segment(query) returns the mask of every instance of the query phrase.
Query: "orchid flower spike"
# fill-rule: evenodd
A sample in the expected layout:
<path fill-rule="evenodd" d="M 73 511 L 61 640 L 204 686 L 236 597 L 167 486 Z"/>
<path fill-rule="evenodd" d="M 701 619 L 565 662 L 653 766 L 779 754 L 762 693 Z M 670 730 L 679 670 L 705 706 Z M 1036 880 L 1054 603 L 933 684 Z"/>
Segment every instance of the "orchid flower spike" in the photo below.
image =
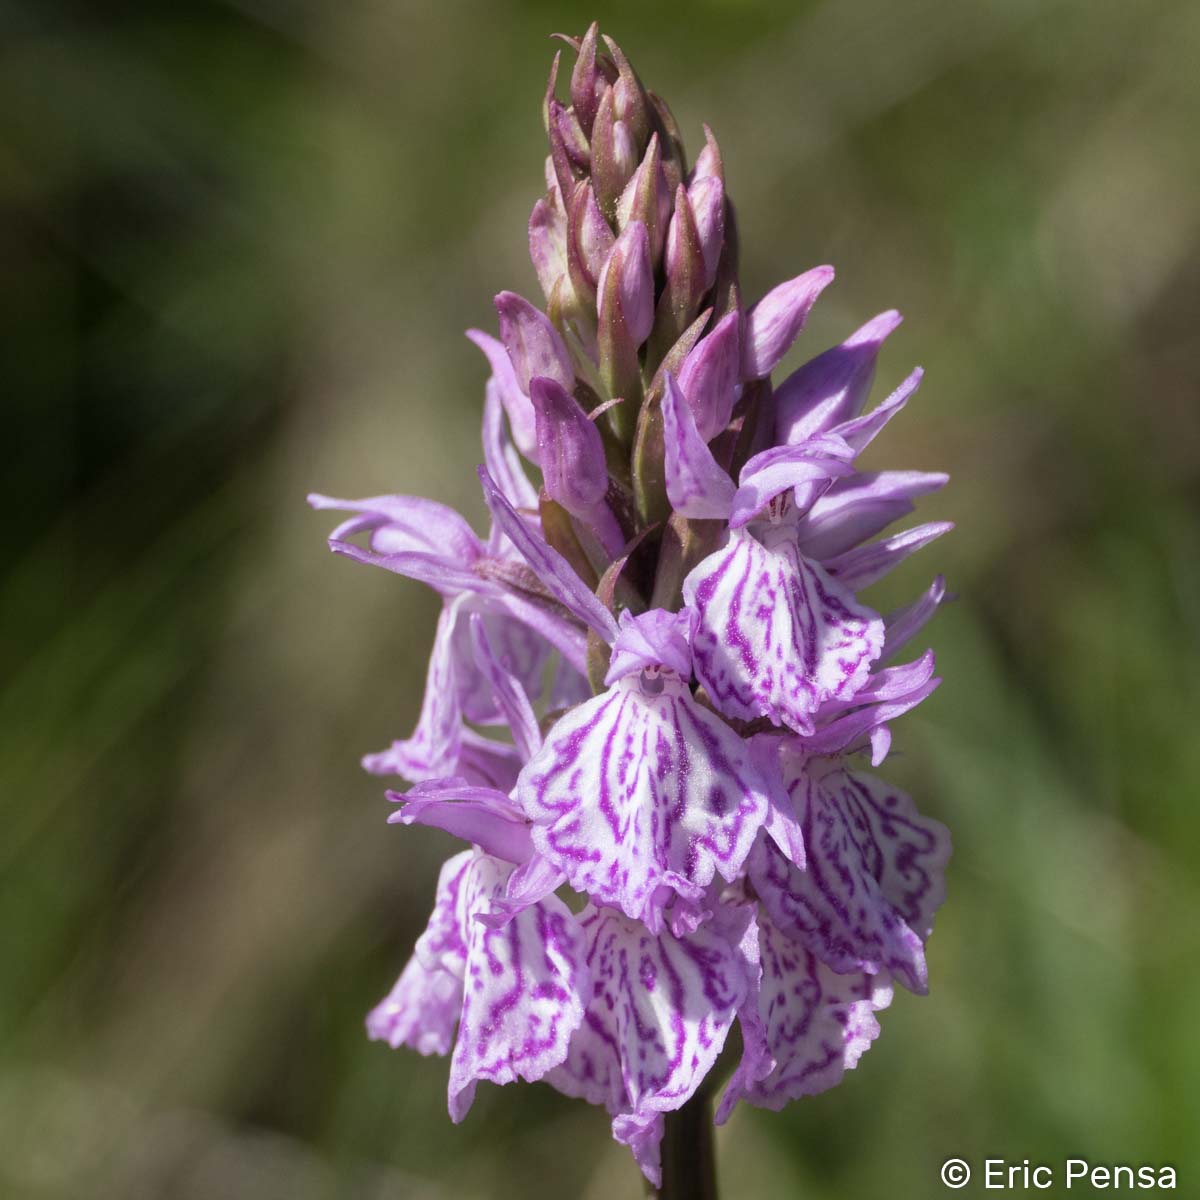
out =
<path fill-rule="evenodd" d="M 328 541 L 337 554 L 426 584 L 442 601 L 416 730 L 363 760 L 369 771 L 406 779 L 409 789 L 389 791 L 394 825 L 431 825 L 459 843 L 442 867 L 430 920 L 394 987 L 366 1018 L 371 1038 L 449 1058 L 449 1113 L 464 1119 L 479 1084 L 537 1080 L 608 1110 L 615 1136 L 664 1195 L 690 1194 L 664 1172 L 661 1145 L 683 1105 L 704 1104 L 720 1056 L 735 1057 L 715 1118 L 723 1122 L 739 1102 L 774 1109 L 837 1084 L 876 1038 L 895 984 L 920 995 L 930 987 L 926 947 L 944 891 L 949 832 L 875 774 L 892 746 L 892 724 L 938 687 L 932 651 L 896 662 L 947 596 L 941 576 L 909 605 L 885 616 L 862 593 L 952 527 L 944 521 L 891 529 L 947 477 L 934 471 L 858 469 L 858 456 L 906 406 L 922 380 L 916 369 L 873 409 L 867 402 L 881 349 L 901 320 L 889 309 L 776 384 L 769 377 L 798 338 L 834 270 L 817 265 L 744 304 L 723 157 L 712 131 L 690 168 L 671 110 L 643 84 L 619 46 L 593 26 L 569 43 L 576 62 L 559 84 L 557 58 L 543 106 L 548 142 L 544 192 L 534 203 L 527 236 L 542 300 L 500 292 L 495 332 L 469 331 L 486 360 L 480 480 L 492 524 L 483 536 L 443 503 L 405 495 L 309 502 L 345 514 Z"/>

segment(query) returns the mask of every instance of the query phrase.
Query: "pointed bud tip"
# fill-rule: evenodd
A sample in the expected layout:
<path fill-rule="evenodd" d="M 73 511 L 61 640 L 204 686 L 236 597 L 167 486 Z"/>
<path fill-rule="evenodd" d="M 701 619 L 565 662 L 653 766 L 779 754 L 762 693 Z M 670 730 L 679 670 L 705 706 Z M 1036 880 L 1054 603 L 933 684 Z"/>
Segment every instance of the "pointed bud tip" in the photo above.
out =
<path fill-rule="evenodd" d="M 881 343 L 904 321 L 901 313 L 896 310 L 888 310 L 874 317 L 853 333 L 843 344 L 848 347 L 854 347 L 876 343 Z"/>

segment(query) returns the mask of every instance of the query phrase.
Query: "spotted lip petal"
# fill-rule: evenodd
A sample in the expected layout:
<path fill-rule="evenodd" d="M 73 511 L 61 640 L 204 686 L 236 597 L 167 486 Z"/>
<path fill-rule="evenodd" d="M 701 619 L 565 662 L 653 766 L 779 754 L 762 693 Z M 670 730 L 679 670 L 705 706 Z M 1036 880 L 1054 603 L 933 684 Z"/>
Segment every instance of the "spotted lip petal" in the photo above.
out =
<path fill-rule="evenodd" d="M 813 715 L 825 699 L 850 697 L 866 678 L 883 645 L 883 622 L 798 550 L 784 528 L 772 532 L 769 548 L 745 530 L 733 530 L 726 546 L 701 562 L 683 581 L 683 600 L 698 613 L 692 646 L 696 676 L 720 712 L 730 717 L 751 720 L 760 716 L 803 733 L 813 733 Z"/>
<path fill-rule="evenodd" d="M 495 929 L 474 918 L 488 909 L 492 901 L 502 897 L 512 868 L 482 853 L 477 856 L 465 888 L 463 935 L 467 943 L 463 1005 L 459 1032 L 450 1066 L 449 1111 L 456 1124 L 467 1115 L 480 1079 L 501 1085 L 519 1079 L 538 1080 L 565 1059 L 570 1041 L 581 1023 L 587 977 L 582 929 L 566 905 L 551 894 L 519 912 L 502 928 Z"/>
<path fill-rule="evenodd" d="M 670 892 L 695 901 L 718 872 L 726 880 L 735 878 L 767 813 L 769 784 L 751 747 L 711 713 L 698 705 L 678 677 L 668 674 L 649 679 L 631 675 L 562 717 L 550 732 L 540 753 L 522 770 L 514 795 L 531 822 L 536 850 L 562 870 L 574 888 L 657 928 Z"/>
<path fill-rule="evenodd" d="M 746 864 L 750 880 L 775 925 L 838 972 L 889 973 L 915 993 L 926 992 L 924 942 L 932 928 L 934 912 L 944 897 L 944 867 L 950 852 L 949 834 L 941 824 L 920 816 L 909 798 L 870 775 L 798 759 L 793 773 L 785 775 L 803 832 L 807 854 L 806 871 L 795 870 L 769 842 L 758 843 Z"/>
<path fill-rule="evenodd" d="M 416 942 L 413 956 L 428 970 L 445 970 L 462 980 L 466 966 L 467 942 L 464 932 L 463 906 L 467 890 L 466 886 L 471 874 L 476 856 L 473 850 L 467 849 L 447 860 L 440 869 L 436 890 L 434 907 L 425 929 Z"/>
<path fill-rule="evenodd" d="M 614 1137 L 630 1146 L 648 1179 L 660 1185 L 658 1144 L 662 1134 L 661 1114 L 679 1108 L 692 1096 L 721 1051 L 735 1015 L 749 995 L 750 977 L 739 947 L 740 932 L 750 921 L 750 912 L 732 913 L 725 929 L 708 922 L 681 939 L 664 930 L 657 935 L 612 909 L 589 906 L 580 918 L 586 941 L 586 961 L 592 983 L 583 1021 L 563 1063 L 545 1077 L 547 1082 L 566 1094 L 604 1105 L 613 1117 Z"/>
<path fill-rule="evenodd" d="M 456 1023 L 459 1027 L 450 1068 L 449 1108 L 453 1120 L 460 1121 L 469 1109 L 479 1079 L 503 1084 L 521 1078 L 535 1081 L 564 1060 L 571 1039 L 581 1023 L 587 984 L 583 931 L 564 903 L 546 894 L 514 914 L 502 928 L 492 928 L 481 920 L 504 895 L 513 867 L 485 853 L 469 849 L 447 861 L 440 872 L 434 911 L 394 989 L 366 1018 L 370 1036 L 394 1046 L 409 1045 L 423 1053 L 447 1053 Z"/>
<path fill-rule="evenodd" d="M 383 1040 L 394 1048 L 405 1044 L 424 1054 L 447 1054 L 460 1015 L 467 946 L 462 934 L 459 907 L 464 883 L 476 855 L 468 849 L 449 859 L 440 869 L 434 908 L 411 958 L 391 991 L 367 1016 L 367 1030 L 372 1040 Z"/>
<path fill-rule="evenodd" d="M 755 1003 L 771 1068 L 764 1076 L 760 1056 L 747 1055 L 734 1074 L 719 1106 L 717 1122 L 725 1122 L 740 1098 L 755 1106 L 778 1111 L 791 1101 L 825 1091 L 840 1082 L 846 1070 L 853 1068 L 881 1031 L 874 1013 L 890 1005 L 892 990 L 887 975 L 858 972 L 838 974 L 775 927 L 768 915 L 761 911 L 757 920 L 762 974 Z"/>

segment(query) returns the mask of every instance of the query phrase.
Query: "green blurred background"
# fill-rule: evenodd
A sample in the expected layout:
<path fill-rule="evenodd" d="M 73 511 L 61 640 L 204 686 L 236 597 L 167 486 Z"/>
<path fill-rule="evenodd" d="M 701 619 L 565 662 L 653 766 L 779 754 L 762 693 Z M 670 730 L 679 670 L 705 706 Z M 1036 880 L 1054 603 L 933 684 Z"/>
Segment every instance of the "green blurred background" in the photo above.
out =
<path fill-rule="evenodd" d="M 420 586 L 331 557 L 304 493 L 424 492 L 482 517 L 473 474 L 485 366 L 460 331 L 494 324 L 489 297 L 504 286 L 534 294 L 523 229 L 543 172 L 539 104 L 555 28 L 578 33 L 595 14 L 674 109 L 693 149 L 706 119 L 719 134 L 741 225 L 747 293 L 823 261 L 839 269 L 802 341 L 809 355 L 890 305 L 908 316 L 881 359 L 881 393 L 920 361 L 927 383 L 873 460 L 954 474 L 921 515 L 960 523 L 876 596 L 888 608 L 944 570 L 961 598 L 930 629 L 946 684 L 899 727 L 890 772 L 955 833 L 948 899 L 930 948 L 932 995 L 898 994 L 879 1041 L 841 1088 L 780 1113 L 740 1112 L 718 1138 L 726 1197 L 936 1197 L 944 1157 L 1176 1163 L 1182 1195 L 1200 1195 L 1200 1004 L 1197 839 L 1200 828 L 1200 332 L 1200 8 L 1189 0 L 843 0 L 666 4 L 268 0 L 0 5 L 0 245 L 3 249 L 4 561 L 0 598 L 0 1196 L 28 1200 L 391 1197 L 638 1197 L 641 1185 L 601 1114 L 539 1086 L 482 1090 L 463 1127 L 445 1117 L 446 1063 L 367 1043 L 361 1018 L 392 982 L 425 918 L 448 837 L 387 826 L 381 786 L 356 761 L 412 728 L 437 604 Z"/>

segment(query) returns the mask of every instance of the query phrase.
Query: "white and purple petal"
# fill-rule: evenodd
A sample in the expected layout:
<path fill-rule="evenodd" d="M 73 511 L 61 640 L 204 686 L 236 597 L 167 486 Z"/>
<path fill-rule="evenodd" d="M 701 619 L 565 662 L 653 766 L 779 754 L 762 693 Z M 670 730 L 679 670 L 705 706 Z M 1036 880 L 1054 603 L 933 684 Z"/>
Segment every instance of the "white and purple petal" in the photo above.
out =
<path fill-rule="evenodd" d="M 838 973 L 887 971 L 915 993 L 926 992 L 924 942 L 932 928 L 933 914 L 944 897 L 944 868 L 950 852 L 949 836 L 943 825 L 918 815 L 910 798 L 873 777 L 844 769 L 800 760 L 787 780 L 804 836 L 807 854 L 806 869 L 797 871 L 767 840 L 757 843 L 748 861 L 747 870 L 756 892 L 777 928 L 806 947 Z"/>
<path fill-rule="evenodd" d="M 838 974 L 774 926 L 767 914 L 761 912 L 757 921 L 761 962 L 761 979 L 756 1004 L 766 1055 L 747 1053 L 731 1080 L 718 1109 L 718 1123 L 727 1119 L 739 1098 L 759 1107 L 780 1111 L 788 1102 L 827 1090 L 840 1082 L 846 1070 L 853 1068 L 881 1031 L 874 1013 L 888 1006 L 893 994 L 887 975 L 858 972 Z M 763 1073 L 764 1056 L 771 1069 Z"/>
<path fill-rule="evenodd" d="M 486 682 L 523 758 L 528 759 L 540 749 L 541 735 L 525 684 L 511 669 L 509 659 L 502 660 L 496 649 L 480 614 L 472 614 L 469 619 L 470 633 L 475 664 Z"/>
<path fill-rule="evenodd" d="M 465 1118 L 480 1079 L 503 1085 L 519 1078 L 534 1082 L 562 1062 L 583 1016 L 583 996 L 586 985 L 583 932 L 567 906 L 551 894 L 519 912 L 500 929 L 474 919 L 488 910 L 493 900 L 503 897 L 512 867 L 481 853 L 474 861 L 466 889 L 464 934 L 468 943 L 461 1022 L 450 1068 L 449 1113 L 456 1123 Z"/>
<path fill-rule="evenodd" d="M 508 714 L 496 692 L 490 666 L 485 670 L 474 642 L 472 628 L 475 623 L 481 623 L 496 669 L 513 679 L 515 685 L 531 696 L 537 696 L 550 647 L 542 633 L 520 620 L 508 615 L 500 604 L 487 600 L 473 600 L 458 607 L 458 619 L 452 635 L 453 670 L 459 704 L 466 719 L 480 725 L 507 724 Z"/>
<path fill-rule="evenodd" d="M 883 622 L 816 564 L 799 552 L 785 527 L 770 527 L 764 535 L 772 543 L 766 546 L 745 529 L 732 531 L 727 545 L 699 563 L 683 582 L 683 598 L 698 614 L 692 642 L 696 676 L 719 711 L 730 717 L 750 720 L 761 716 L 805 734 L 813 732 L 812 716 L 825 700 L 849 698 L 865 680 L 883 645 Z"/>
<path fill-rule="evenodd" d="M 435 895 L 435 903 L 426 927 L 416 942 L 413 955 L 428 970 L 445 970 L 462 980 L 466 965 L 467 941 L 464 935 L 464 906 L 469 890 L 468 884 L 477 854 L 473 849 L 467 849 L 447 860 L 440 869 Z"/>
<path fill-rule="evenodd" d="M 428 668 L 421 711 L 413 734 L 407 739 L 397 741 L 387 750 L 365 756 L 362 761 L 365 769 L 372 774 L 396 774 L 415 782 L 455 775 L 459 773 L 463 726 L 456 682 L 453 642 L 460 601 L 442 607 Z"/>
<path fill-rule="evenodd" d="M 614 1137 L 630 1146 L 648 1179 L 659 1184 L 658 1147 L 662 1131 L 660 1114 L 679 1108 L 691 1097 L 720 1054 L 734 1018 L 750 994 L 752 980 L 740 946 L 751 915 L 744 905 L 740 913 L 731 913 L 727 921 L 704 924 L 683 938 L 664 930 L 657 934 L 610 908 L 589 907 L 580 918 L 586 937 L 590 993 L 581 1027 L 571 1043 L 566 1060 L 545 1079 L 565 1094 L 605 1106 L 614 1117 Z"/>
<path fill-rule="evenodd" d="M 648 673 L 624 678 L 607 691 L 564 715 L 549 733 L 540 754 L 523 769 L 515 792 L 518 803 L 534 824 L 533 839 L 539 852 L 562 869 L 574 888 L 656 927 L 672 892 L 691 900 L 699 899 L 716 873 L 728 881 L 736 876 L 767 813 L 770 783 L 751 747 L 716 716 L 696 703 L 686 685 L 676 675 Z"/>
<path fill-rule="evenodd" d="M 429 970 L 414 957 L 409 961 L 391 991 L 367 1016 L 366 1025 L 369 1039 L 385 1042 L 393 1048 L 405 1045 L 424 1055 L 449 1053 L 462 1007 L 462 979 L 440 968 Z"/>

